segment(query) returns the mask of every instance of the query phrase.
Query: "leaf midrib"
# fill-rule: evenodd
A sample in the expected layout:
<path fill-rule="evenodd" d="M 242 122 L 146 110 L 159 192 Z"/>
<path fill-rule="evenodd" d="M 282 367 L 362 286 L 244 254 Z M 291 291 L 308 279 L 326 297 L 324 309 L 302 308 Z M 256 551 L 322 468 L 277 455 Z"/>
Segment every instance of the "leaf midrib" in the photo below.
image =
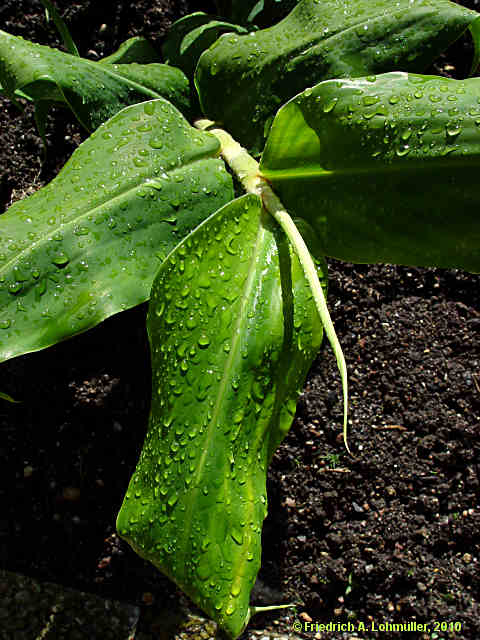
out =
<path fill-rule="evenodd" d="M 358 174 L 365 175 L 371 174 L 373 178 L 380 173 L 393 173 L 414 171 L 416 172 L 420 169 L 428 171 L 441 169 L 462 168 L 467 167 L 472 169 L 478 164 L 480 164 L 480 155 L 473 157 L 476 162 L 472 161 L 472 156 L 452 156 L 458 160 L 452 162 L 453 158 L 449 161 L 442 157 L 436 157 L 425 162 L 424 160 L 420 160 L 406 164 L 395 163 L 389 164 L 383 162 L 366 168 L 359 167 L 342 169 L 328 170 L 319 167 L 315 167 L 307 169 L 287 169 L 275 170 L 261 169 L 259 175 L 270 181 L 303 179 L 316 178 L 333 178 L 337 176 L 349 176 Z"/>
<path fill-rule="evenodd" d="M 251 258 L 247 277 L 240 298 L 242 302 L 238 314 L 237 320 L 232 330 L 233 338 L 230 351 L 224 366 L 222 378 L 218 385 L 217 390 L 215 406 L 206 435 L 204 448 L 196 469 L 193 487 L 197 492 L 200 488 L 199 481 L 206 463 L 207 457 L 214 440 L 214 436 L 221 408 L 221 402 L 230 379 L 230 374 L 233 363 L 239 353 L 239 343 L 242 335 L 241 326 L 247 316 L 245 311 L 251 298 L 250 294 L 255 277 L 257 260 L 260 254 L 265 236 L 265 226 L 259 221 L 255 245 Z M 185 558 L 188 540 L 191 532 L 194 500 L 189 500 L 183 518 L 183 535 L 182 556 L 178 565 L 186 567 Z"/>

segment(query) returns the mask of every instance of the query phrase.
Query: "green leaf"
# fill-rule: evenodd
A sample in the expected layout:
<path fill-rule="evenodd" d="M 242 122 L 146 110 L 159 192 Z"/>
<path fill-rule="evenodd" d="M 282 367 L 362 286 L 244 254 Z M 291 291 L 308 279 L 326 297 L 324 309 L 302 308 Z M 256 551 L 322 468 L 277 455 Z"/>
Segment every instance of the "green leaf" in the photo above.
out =
<path fill-rule="evenodd" d="M 6 393 L 0 392 L 0 399 L 11 403 L 15 403 L 16 404 L 21 403 L 21 401 L 16 400 Z"/>
<path fill-rule="evenodd" d="M 120 46 L 114 53 L 99 60 L 100 63 L 115 64 L 122 64 L 137 63 L 144 64 L 160 62 L 161 58 L 149 41 L 145 37 L 137 36 L 128 39 L 120 45 Z"/>
<path fill-rule="evenodd" d="M 127 107 L 102 126 L 76 150 L 58 176 L 48 185 L 27 199 L 16 203 L 0 216 L 0 361 L 49 346 L 92 327 L 113 314 L 136 305 L 148 299 L 154 276 L 164 258 L 192 229 L 233 197 L 232 179 L 217 156 L 220 145 L 214 136 L 192 128 L 177 110 L 164 99 Z"/>
<path fill-rule="evenodd" d="M 213 44 L 221 34 L 234 32 L 240 34 L 248 33 L 247 29 L 238 25 L 221 21 L 202 12 L 196 12 L 180 19 L 174 23 L 170 29 L 162 50 L 167 62 L 179 68 L 186 74 L 188 78 L 193 80 L 194 71 L 201 54 Z"/>
<path fill-rule="evenodd" d="M 241 24 L 254 23 L 263 27 L 267 27 L 282 19 L 298 4 L 299 0 L 226 0 L 228 1 L 218 3 L 219 12 L 233 21 Z"/>
<path fill-rule="evenodd" d="M 15 91 L 20 90 L 34 101 L 60 102 L 69 106 L 79 121 L 88 131 L 92 131 L 125 106 L 161 97 L 166 98 L 182 111 L 189 112 L 189 89 L 188 80 L 180 70 L 161 64 L 141 64 L 110 65 L 81 58 L 47 47 L 26 41 L 19 37 L 0 31 L 0 82 L 6 94 L 13 97 Z"/>
<path fill-rule="evenodd" d="M 202 108 L 207 117 L 220 122 L 240 142 L 254 152 L 260 152 L 264 145 L 265 134 L 278 108 L 288 100 L 308 87 L 331 78 L 352 77 L 384 72 L 394 69 L 421 72 L 446 48 L 454 42 L 480 15 L 447 0 L 399 0 L 394 3 L 389 0 L 362 0 L 347 3 L 337 0 L 302 0 L 286 18 L 273 27 L 244 36 L 224 35 L 200 57 L 196 72 L 196 83 Z"/>
<path fill-rule="evenodd" d="M 80 55 L 77 48 L 65 23 L 58 12 L 56 8 L 50 0 L 41 0 L 46 10 L 46 17 L 48 22 L 51 18 L 63 40 L 65 46 L 68 52 L 73 55 L 78 56 Z"/>
<path fill-rule="evenodd" d="M 457 80 L 396 72 L 374 77 L 323 82 L 296 97 L 280 110 L 274 121 L 259 168 L 289 211 L 307 218 L 318 234 L 324 254 L 347 261 L 365 263 L 383 262 L 425 266 L 456 267 L 475 272 L 480 272 L 480 194 L 478 188 L 478 175 L 480 167 L 480 79 Z"/>
<path fill-rule="evenodd" d="M 119 533 L 140 554 L 172 579 L 234 639 L 241 633 L 249 618 L 249 598 L 260 564 L 262 523 L 266 514 L 266 473 L 271 456 L 291 425 L 301 385 L 322 341 L 321 325 L 298 260 L 288 246 L 286 236 L 263 209 L 258 196 L 248 194 L 223 207 L 188 236 L 164 262 L 153 284 L 148 320 L 153 376 L 152 403 L 147 438 L 116 523 Z"/>

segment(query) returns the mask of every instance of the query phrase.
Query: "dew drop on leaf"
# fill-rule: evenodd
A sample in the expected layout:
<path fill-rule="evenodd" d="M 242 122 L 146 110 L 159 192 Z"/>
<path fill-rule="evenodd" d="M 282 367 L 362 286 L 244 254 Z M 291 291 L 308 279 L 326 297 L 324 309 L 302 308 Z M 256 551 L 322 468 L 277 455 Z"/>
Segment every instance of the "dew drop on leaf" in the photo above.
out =
<path fill-rule="evenodd" d="M 323 111 L 324 113 L 328 113 L 332 112 L 336 105 L 338 101 L 338 98 L 334 98 L 330 100 L 323 106 Z"/>
<path fill-rule="evenodd" d="M 460 134 L 462 130 L 460 126 L 456 125 L 449 125 L 446 130 L 447 136 L 451 137 L 455 137 L 459 135 Z"/>
<path fill-rule="evenodd" d="M 17 281 L 18 282 L 11 283 L 8 287 L 8 289 L 9 293 L 14 294 L 16 294 L 20 292 L 22 288 L 22 283 Z"/>
<path fill-rule="evenodd" d="M 204 349 L 207 348 L 210 344 L 210 339 L 206 334 L 203 333 L 199 336 L 198 341 L 198 345 L 201 346 L 199 347 Z"/>
<path fill-rule="evenodd" d="M 153 101 L 149 101 L 144 104 L 144 110 L 145 114 L 151 116 L 154 114 L 155 110 L 155 104 Z"/>

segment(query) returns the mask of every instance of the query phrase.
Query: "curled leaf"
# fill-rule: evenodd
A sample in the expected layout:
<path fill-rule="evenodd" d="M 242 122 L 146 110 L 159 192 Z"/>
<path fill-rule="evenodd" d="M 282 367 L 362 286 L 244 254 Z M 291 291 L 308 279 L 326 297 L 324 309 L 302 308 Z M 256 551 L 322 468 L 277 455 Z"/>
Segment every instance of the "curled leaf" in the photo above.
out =
<path fill-rule="evenodd" d="M 301 385 L 321 343 L 322 329 L 303 271 L 283 232 L 263 209 L 259 196 L 245 195 L 222 208 L 187 237 L 166 260 L 155 279 L 149 309 L 148 323 L 153 375 L 152 401 L 148 435 L 117 520 L 118 533 L 140 554 L 172 579 L 234 639 L 241 633 L 250 618 L 249 597 L 260 565 L 262 524 L 266 513 L 266 473 L 271 456 L 291 425 Z"/>
<path fill-rule="evenodd" d="M 173 24 L 169 31 L 163 47 L 163 54 L 167 62 L 178 67 L 192 80 L 198 60 L 203 52 L 207 49 L 224 33 L 233 33 L 244 34 L 248 33 L 247 29 L 238 25 L 219 20 L 202 12 L 196 12 L 180 19 Z"/>
<path fill-rule="evenodd" d="M 162 97 L 170 101 L 182 112 L 189 113 L 189 89 L 188 80 L 180 70 L 163 64 L 107 64 L 77 57 L 52 48 L 29 42 L 19 37 L 0 31 L 0 83 L 4 92 L 13 98 L 18 91 L 35 102 L 63 103 L 71 109 L 79 121 L 88 131 L 92 131 L 125 106 Z"/>

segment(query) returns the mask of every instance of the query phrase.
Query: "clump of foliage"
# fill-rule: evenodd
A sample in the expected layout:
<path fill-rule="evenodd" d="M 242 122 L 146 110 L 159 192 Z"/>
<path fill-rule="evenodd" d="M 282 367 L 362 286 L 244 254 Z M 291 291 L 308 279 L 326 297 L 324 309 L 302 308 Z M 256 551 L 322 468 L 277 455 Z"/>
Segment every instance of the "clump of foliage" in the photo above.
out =
<path fill-rule="evenodd" d="M 477 177 L 480 154 L 480 79 L 455 80 L 421 74 L 444 49 L 470 28 L 476 50 L 472 70 L 478 62 L 480 15 L 447 0 L 322 0 L 218 1 L 218 17 L 195 12 L 174 24 L 163 48 L 166 65 L 147 41 L 135 37 L 106 59 L 95 62 L 81 58 L 51 2 L 44 2 L 64 37 L 68 54 L 0 32 L 0 85 L 13 100 L 33 99 L 40 133 L 45 134 L 46 115 L 53 102 L 67 105 L 91 134 L 51 183 L 0 216 L 0 360 L 4 360 L 47 347 L 90 328 L 113 314 L 150 299 L 147 325 L 152 357 L 152 401 L 147 437 L 117 520 L 118 532 L 136 551 L 170 577 L 234 639 L 242 632 L 255 608 L 248 601 L 260 564 L 261 526 L 267 511 L 266 474 L 272 455 L 291 425 L 299 392 L 325 332 L 335 351 L 346 393 L 346 368 L 325 303 L 326 256 L 356 262 L 383 262 L 480 270 L 480 194 Z M 232 173 L 246 193 L 235 198 Z"/>

